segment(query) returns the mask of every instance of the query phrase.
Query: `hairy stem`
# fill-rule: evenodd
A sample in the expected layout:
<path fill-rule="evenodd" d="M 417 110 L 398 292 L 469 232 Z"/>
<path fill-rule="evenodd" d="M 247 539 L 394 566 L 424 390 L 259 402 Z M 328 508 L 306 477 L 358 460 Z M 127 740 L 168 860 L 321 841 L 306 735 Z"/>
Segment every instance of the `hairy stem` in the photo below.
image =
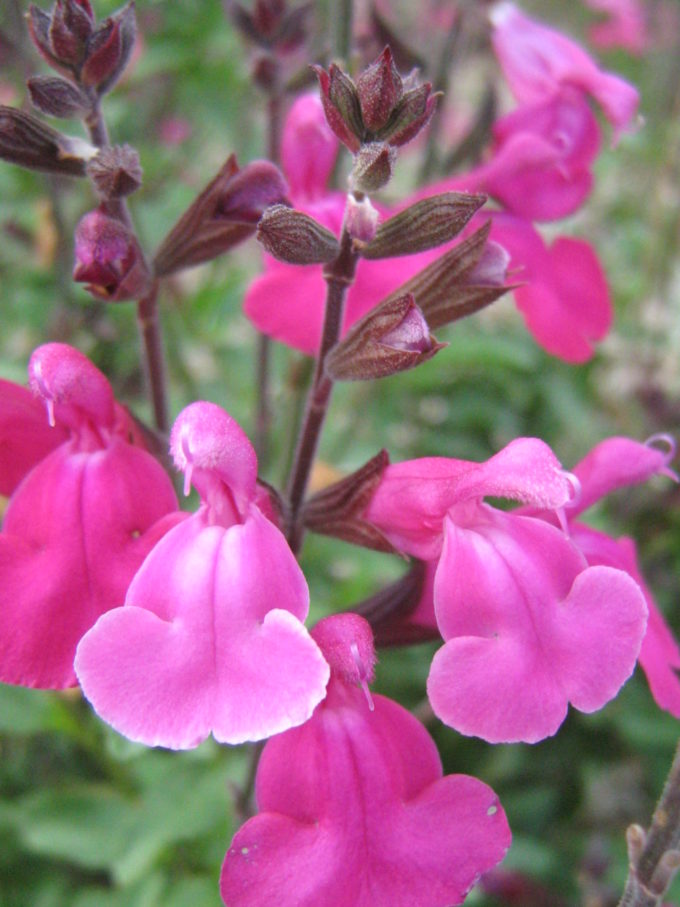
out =
<path fill-rule="evenodd" d="M 676 752 L 662 795 L 652 818 L 652 823 L 647 832 L 635 825 L 628 828 L 629 870 L 624 891 L 617 907 L 661 907 L 664 895 L 680 862 L 680 744 Z"/>
<path fill-rule="evenodd" d="M 287 489 L 288 509 L 287 538 L 293 551 L 298 552 L 303 536 L 303 528 L 300 523 L 300 514 L 333 387 L 333 380 L 325 373 L 325 360 L 328 353 L 336 344 L 340 336 L 344 313 L 344 306 L 347 290 L 353 281 L 358 257 L 347 229 L 343 228 L 338 256 L 326 267 L 324 274 L 327 284 L 325 316 L 320 347 L 312 383 L 307 400 L 304 418 L 296 449 Z"/>

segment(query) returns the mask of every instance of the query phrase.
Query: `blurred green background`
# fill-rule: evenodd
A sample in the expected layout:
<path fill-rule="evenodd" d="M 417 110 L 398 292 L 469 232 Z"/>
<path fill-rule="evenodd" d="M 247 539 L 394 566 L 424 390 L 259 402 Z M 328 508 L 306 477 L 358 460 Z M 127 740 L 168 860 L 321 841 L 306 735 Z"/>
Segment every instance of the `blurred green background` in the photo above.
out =
<path fill-rule="evenodd" d="M 595 190 L 581 213 L 545 230 L 584 236 L 597 248 L 608 274 L 616 309 L 614 330 L 585 367 L 571 367 L 550 357 L 533 343 L 509 297 L 479 316 L 439 332 L 451 346 L 421 369 L 374 384 L 337 388 L 320 456 L 332 468 L 351 471 L 385 445 L 394 460 L 429 454 L 482 460 L 519 435 L 541 436 L 569 468 L 603 437 L 621 433 L 640 439 L 662 430 L 678 436 L 680 417 L 680 255 L 680 38 L 668 14 L 676 4 L 648 1 L 654 44 L 641 59 L 618 50 L 601 56 L 604 64 L 639 86 L 644 125 L 598 159 Z M 76 691 L 57 694 L 0 686 L 0 906 L 16 907 L 219 907 L 218 878 L 222 858 L 239 820 L 231 794 L 248 777 L 250 753 L 206 743 L 190 753 L 173 753 L 132 745 L 98 721 Z M 489 746 L 429 721 L 447 772 L 473 773 L 495 787 L 507 812 L 515 839 L 505 866 L 527 872 L 546 889 L 544 904 L 601 907 L 616 903 L 626 874 L 625 827 L 634 820 L 647 825 L 678 739 L 677 721 L 657 709 L 638 671 L 615 701 L 591 717 L 572 712 L 556 737 L 535 746 Z M 139 55 L 104 107 L 112 138 L 138 148 L 146 179 L 130 205 L 144 245 L 149 251 L 232 150 L 242 163 L 266 153 L 265 103 L 250 81 L 252 52 L 231 29 L 218 0 L 138 0 Z M 110 378 L 120 399 L 149 419 L 138 358 L 134 306 L 98 304 L 71 282 L 73 227 L 96 202 L 86 182 L 55 180 L 0 162 L 0 376 L 23 383 L 29 352 L 47 339 L 71 342 L 92 357 Z M 253 427 L 255 333 L 239 309 L 245 285 L 260 265 L 255 243 L 164 283 L 161 302 L 171 384 L 172 415 L 195 398 L 222 404 L 248 431 Z M 617 494 L 593 514 L 597 526 L 638 540 L 643 571 L 669 621 L 679 632 L 680 492 L 665 479 Z M 405 569 L 396 559 L 318 538 L 308 538 L 301 559 L 311 587 L 314 618 L 345 607 L 378 589 Z M 27 41 L 22 18 L 28 3 L 5 0 L 0 8 L 0 101 L 24 105 L 26 76 L 47 70 Z M 273 455 L 263 477 L 281 482 L 303 367 L 301 356 L 275 348 Z M 426 717 L 424 685 L 434 645 L 381 653 L 376 687 Z M 492 64 L 473 46 L 457 64 L 445 102 L 451 115 L 472 110 Z M 583 40 L 592 15 L 581 5 L 544 1 L 524 4 L 528 10 Z M 311 54 L 322 60 L 331 42 L 329 9 L 319 3 Z M 396 178 L 397 191 L 407 191 L 418 160 L 406 156 Z M 467 903 L 481 907 L 504 904 L 475 890 Z M 289 61 L 291 77 L 303 73 L 304 54 Z M 413 34 L 396 13 L 393 27 L 403 38 Z M 101 18 L 116 7 L 102 0 L 95 7 Z M 63 131 L 82 134 L 75 121 Z M 680 905 L 680 883 L 670 893 Z"/>

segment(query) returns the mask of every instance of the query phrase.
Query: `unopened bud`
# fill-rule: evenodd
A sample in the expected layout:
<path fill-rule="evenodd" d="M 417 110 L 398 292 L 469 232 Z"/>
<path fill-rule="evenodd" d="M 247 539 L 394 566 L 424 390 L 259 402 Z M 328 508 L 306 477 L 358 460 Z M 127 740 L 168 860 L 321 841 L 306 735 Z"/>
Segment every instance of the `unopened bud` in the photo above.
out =
<path fill-rule="evenodd" d="M 345 218 L 345 227 L 355 243 L 355 248 L 362 248 L 374 238 L 378 225 L 379 214 L 367 196 L 358 201 L 351 192 L 348 197 Z"/>
<path fill-rule="evenodd" d="M 27 84 L 33 106 L 47 115 L 61 118 L 82 117 L 91 107 L 90 101 L 81 89 L 73 83 L 57 76 L 37 76 L 28 79 Z"/>
<path fill-rule="evenodd" d="M 300 265 L 329 262 L 338 255 L 339 245 L 337 238 L 325 227 L 309 215 L 280 204 L 268 208 L 260 219 L 257 229 L 257 239 L 272 256 L 283 262 Z"/>
<path fill-rule="evenodd" d="M 355 152 L 359 150 L 364 133 L 359 100 L 355 85 L 349 77 L 336 64 L 331 64 L 328 74 L 319 66 L 312 67 L 318 76 L 320 85 L 322 106 L 329 126 L 336 135 L 351 151 Z"/>
<path fill-rule="evenodd" d="M 393 146 L 401 146 L 412 140 L 428 123 L 434 112 L 441 93 L 431 93 L 432 87 L 430 83 L 426 83 L 406 92 L 393 112 L 389 121 L 379 133 L 379 137 Z"/>
<path fill-rule="evenodd" d="M 137 152 L 128 144 L 121 146 L 109 146 L 102 149 L 87 165 L 87 173 L 101 195 L 106 199 L 119 198 L 131 194 L 141 186 L 142 178 L 142 170 Z"/>
<path fill-rule="evenodd" d="M 88 41 L 85 57 L 80 73 L 80 80 L 84 85 L 95 87 L 100 95 L 112 88 L 120 77 L 130 59 L 136 38 L 136 21 L 134 0 L 130 0 L 127 5 L 100 24 Z"/>
<path fill-rule="evenodd" d="M 473 215 L 486 201 L 486 196 L 449 192 L 424 199 L 405 209 L 381 224 L 378 228 L 373 240 L 361 248 L 362 258 L 377 259 L 400 256 L 422 252 L 446 243 L 457 235 L 465 226 Z"/>
<path fill-rule="evenodd" d="M 326 371 L 334 380 L 368 380 L 385 377 L 413 368 L 433 357 L 446 344 L 441 344 L 430 334 L 427 322 L 412 295 L 408 294 L 395 298 L 391 298 L 378 305 L 352 327 L 346 335 L 328 355 L 325 362 Z"/>
<path fill-rule="evenodd" d="M 78 224 L 75 234 L 75 265 L 73 276 L 74 281 L 87 284 L 86 289 L 97 298 L 109 301 L 118 301 L 142 298 L 149 289 L 150 279 L 139 244 L 128 228 L 118 220 L 111 216 L 101 207 L 84 216 Z"/>
<path fill-rule="evenodd" d="M 86 46 L 94 28 L 94 16 L 88 0 L 62 0 L 53 6 L 52 10 L 48 13 L 33 5 L 29 7 L 28 17 L 29 33 L 36 47 L 45 60 L 54 68 L 73 74 L 78 72 L 84 58 Z"/>
<path fill-rule="evenodd" d="M 395 66 L 390 48 L 386 47 L 380 57 L 361 74 L 356 85 L 364 125 L 370 131 L 376 133 L 387 123 L 394 108 L 402 97 L 403 85 L 402 80 Z"/>
<path fill-rule="evenodd" d="M 372 193 L 385 186 L 391 179 L 396 158 L 396 151 L 390 146 L 381 142 L 372 142 L 361 146 L 354 159 L 354 166 L 350 178 L 350 183 L 353 190 L 363 192 Z"/>
<path fill-rule="evenodd" d="M 490 304 L 513 287 L 504 284 L 505 270 L 510 257 L 497 243 L 487 243 L 491 226 L 489 222 L 465 240 L 452 248 L 394 291 L 384 302 L 395 301 L 408 292 L 416 298 L 429 326 L 435 329 L 471 314 Z"/>
<path fill-rule="evenodd" d="M 0 158 L 30 169 L 73 176 L 85 176 L 86 161 L 96 153 L 97 149 L 80 138 L 66 136 L 48 126 L 34 116 L 14 108 L 0 105 Z"/>
<path fill-rule="evenodd" d="M 364 520 L 363 516 L 389 462 L 389 457 L 386 451 L 382 450 L 354 473 L 318 492 L 306 501 L 303 511 L 303 520 L 305 527 L 314 532 L 335 537 L 356 545 L 384 552 L 395 552 L 394 547 L 376 527 Z"/>
<path fill-rule="evenodd" d="M 234 247 L 254 234 L 258 222 L 264 211 L 271 205 L 286 202 L 287 186 L 281 172 L 269 161 L 255 161 L 241 170 L 232 154 L 215 177 L 194 201 L 168 234 L 155 255 L 154 268 L 157 276 L 164 276 L 212 259 Z"/>

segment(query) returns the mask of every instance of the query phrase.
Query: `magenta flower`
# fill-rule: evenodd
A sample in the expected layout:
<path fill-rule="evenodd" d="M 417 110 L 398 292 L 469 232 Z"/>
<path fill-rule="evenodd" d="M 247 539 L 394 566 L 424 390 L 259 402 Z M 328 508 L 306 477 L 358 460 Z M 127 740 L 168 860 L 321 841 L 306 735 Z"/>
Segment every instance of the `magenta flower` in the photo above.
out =
<path fill-rule="evenodd" d="M 614 129 L 615 138 L 623 131 L 629 128 L 636 112 L 639 98 L 637 90 L 622 78 L 601 70 L 588 54 L 576 43 L 557 31 L 526 16 L 512 2 L 501 2 L 491 9 L 491 18 L 494 28 L 492 38 L 494 48 L 506 79 L 517 101 L 522 105 L 532 105 L 546 100 L 568 88 L 577 88 L 586 95 L 592 96 L 600 105 Z"/>
<path fill-rule="evenodd" d="M 443 776 L 437 749 L 422 725 L 398 704 L 384 697 L 367 693 L 375 659 L 370 628 L 360 616 L 346 613 L 325 619 L 311 632 L 332 668 L 327 696 L 307 723 L 270 740 L 263 751 L 256 779 L 256 794 L 260 813 L 239 829 L 224 860 L 220 888 L 225 903 L 237 907 L 253 907 L 273 903 L 286 907 L 413 907 L 444 907 L 461 903 L 479 875 L 501 861 L 510 843 L 510 829 L 495 793 L 478 779 L 462 775 Z"/>
<path fill-rule="evenodd" d="M 518 439 L 483 464 L 433 457 L 389 466 L 365 514 L 399 550 L 437 563 L 433 594 L 437 624 L 446 644 L 434 656 L 428 682 L 428 694 L 436 715 L 463 734 L 480 736 L 490 742 L 537 741 L 554 733 L 565 718 L 569 703 L 584 712 L 594 711 L 613 698 L 633 670 L 646 625 L 647 607 L 637 583 L 624 571 L 605 566 L 589 566 L 582 552 L 558 527 L 526 515 L 501 511 L 483 502 L 485 496 L 512 498 L 548 511 L 561 511 L 571 499 L 575 486 L 545 443 L 535 439 Z"/>
<path fill-rule="evenodd" d="M 530 105 L 523 105 L 497 120 L 493 126 L 494 146 L 488 161 L 466 173 L 447 178 L 421 191 L 423 196 L 451 190 L 487 193 L 510 212 L 530 220 L 551 220 L 567 216 L 579 208 L 591 191 L 593 180 L 591 167 L 600 149 L 600 131 L 596 120 L 581 92 L 567 86 L 561 92 Z"/>
<path fill-rule="evenodd" d="M 113 302 L 139 298 L 145 295 L 150 285 L 150 276 L 139 244 L 126 225 L 106 212 L 104 205 L 83 216 L 75 230 L 75 262 L 73 277 L 74 281 L 87 284 L 86 289 L 96 298 Z"/>
<path fill-rule="evenodd" d="M 664 474 L 677 481 L 677 476 L 668 466 L 675 453 L 674 445 L 664 436 L 670 447 L 668 451 L 657 450 L 650 442 L 643 444 L 624 437 L 614 437 L 601 442 L 575 467 L 574 474 L 580 482 L 581 492 L 577 499 L 565 508 L 571 538 L 583 553 L 589 565 L 603 565 L 625 571 L 638 583 L 645 597 L 649 613 L 648 624 L 639 655 L 639 663 L 645 673 L 653 696 L 658 705 L 676 717 L 680 717 L 680 680 L 676 672 L 680 669 L 680 650 L 641 575 L 637 563 L 635 543 L 629 538 L 616 539 L 577 521 L 585 510 L 607 494 L 620 488 L 643 482 L 655 474 Z M 551 514 L 543 513 L 543 518 L 552 519 Z"/>
<path fill-rule="evenodd" d="M 130 443 L 130 418 L 115 402 L 107 379 L 80 352 L 66 345 L 54 343 L 37 348 L 29 363 L 31 389 L 44 400 L 58 445 L 48 454 L 42 433 L 37 432 L 22 388 L 9 392 L 10 415 L 18 402 L 28 419 L 18 421 L 19 441 L 10 436 L 9 457 L 15 478 L 24 478 L 15 488 L 4 519 L 0 542 L 0 681 L 47 689 L 74 686 L 73 660 L 77 642 L 103 612 L 122 602 L 131 578 L 155 542 L 170 525 L 178 505 L 168 476 L 151 455 Z"/>
<path fill-rule="evenodd" d="M 528 329 L 537 342 L 550 353 L 570 363 L 584 362 L 592 356 L 594 344 L 605 337 L 611 325 L 613 313 L 606 277 L 594 250 L 586 241 L 575 238 L 558 236 L 549 248 L 529 220 L 502 212 L 494 213 L 491 236 L 510 253 L 509 271 L 520 285 L 514 292 L 516 304 L 524 318 Z"/>
<path fill-rule="evenodd" d="M 46 420 L 44 405 L 26 388 L 0 378 L 0 495 L 10 496 L 26 474 L 52 451 L 68 439 L 69 433 L 65 426 L 59 425 L 49 426 Z"/>
<path fill-rule="evenodd" d="M 620 47 L 635 55 L 640 55 L 650 46 L 650 38 L 643 3 L 639 0 L 584 0 L 585 4 L 595 12 L 604 14 L 605 18 L 591 26 L 588 33 L 590 41 L 596 46 L 604 49 Z"/>
<path fill-rule="evenodd" d="M 267 737 L 306 721 L 324 695 L 330 669 L 303 625 L 309 605 L 306 581 L 281 532 L 263 515 L 255 503 L 257 463 L 254 450 L 240 427 L 219 406 L 201 402 L 188 406 L 175 421 L 170 446 L 176 466 L 184 471 L 186 493 L 193 482 L 201 497 L 201 508 L 167 534 L 148 556 L 130 585 L 124 606 L 111 610 L 84 636 L 77 649 L 75 668 L 84 693 L 102 718 L 131 740 L 178 749 L 194 747 L 212 732 L 217 740 L 233 744 Z"/>

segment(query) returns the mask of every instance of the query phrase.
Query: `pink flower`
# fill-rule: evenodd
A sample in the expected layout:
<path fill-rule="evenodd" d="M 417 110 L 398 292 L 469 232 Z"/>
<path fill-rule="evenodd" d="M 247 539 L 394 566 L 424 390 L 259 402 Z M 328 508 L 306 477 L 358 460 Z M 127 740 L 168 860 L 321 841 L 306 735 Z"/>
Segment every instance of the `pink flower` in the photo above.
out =
<path fill-rule="evenodd" d="M 485 496 L 512 498 L 548 511 L 562 510 L 572 497 L 573 485 L 548 447 L 537 439 L 518 439 L 483 464 L 434 457 L 389 466 L 365 514 L 399 550 L 426 560 L 438 560 L 433 593 L 437 624 L 446 644 L 434 656 L 428 682 L 428 694 L 436 715 L 463 734 L 480 736 L 490 742 L 537 741 L 554 733 L 566 716 L 568 702 L 582 711 L 593 712 L 614 697 L 633 669 L 646 626 L 647 608 L 638 585 L 626 572 L 604 566 L 589 567 L 583 554 L 558 527 L 526 515 L 498 510 L 483 502 Z"/>
<path fill-rule="evenodd" d="M 643 482 L 655 474 L 663 474 L 678 480 L 668 465 L 676 452 L 669 438 L 662 436 L 662 440 L 670 443 L 669 451 L 658 450 L 649 442 L 643 444 L 624 437 L 609 438 L 598 445 L 573 469 L 582 489 L 579 497 L 565 508 L 572 540 L 584 554 L 589 565 L 603 565 L 625 571 L 638 583 L 645 597 L 650 617 L 639 655 L 639 662 L 646 675 L 653 697 L 659 706 L 680 719 L 680 680 L 676 673 L 680 668 L 680 651 L 638 569 L 635 543 L 629 538 L 614 539 L 577 521 L 581 514 L 602 497 L 620 488 Z M 543 518 L 552 519 L 551 514 L 543 513 Z"/>
<path fill-rule="evenodd" d="M 27 473 L 51 452 L 68 439 L 69 433 L 66 427 L 62 425 L 49 426 L 46 421 L 44 405 L 26 388 L 0 378 L 0 495 L 10 496 Z"/>
<path fill-rule="evenodd" d="M 616 75 L 602 71 L 587 53 L 577 44 L 554 29 L 543 25 L 524 15 L 512 2 L 500 2 L 491 10 L 491 18 L 494 28 L 492 38 L 495 51 L 511 90 L 519 104 L 534 104 L 550 98 L 567 88 L 576 88 L 596 99 L 614 128 L 615 138 L 630 126 L 638 106 L 638 93 L 634 87 Z"/>
<path fill-rule="evenodd" d="M 367 694 L 375 658 L 369 625 L 357 615 L 345 614 L 325 619 L 311 632 L 332 668 L 327 696 L 307 723 L 270 740 L 263 751 L 256 779 L 256 794 L 260 812 L 238 831 L 226 856 L 221 875 L 221 893 L 226 904 L 243 907 L 274 903 L 287 907 L 412 907 L 444 907 L 461 903 L 479 875 L 501 860 L 510 843 L 510 829 L 494 791 L 476 779 L 462 775 L 443 776 L 437 749 L 421 724 L 401 706 L 382 696 Z"/>
<path fill-rule="evenodd" d="M 549 248 L 530 222 L 519 217 L 499 212 L 494 214 L 491 236 L 510 253 L 510 273 L 520 285 L 515 291 L 515 301 L 525 320 L 527 328 L 539 344 L 550 353 L 570 363 L 584 362 L 592 356 L 594 343 L 605 337 L 611 325 L 613 313 L 606 277 L 594 251 L 586 241 L 570 237 L 558 236 Z"/>
<path fill-rule="evenodd" d="M 19 406 L 25 417 L 18 420 L 19 440 L 10 435 L 9 458 L 15 480 L 20 478 L 7 509 L 0 538 L 0 680 L 35 687 L 58 688 L 76 684 L 72 661 L 78 641 L 102 613 L 122 601 L 130 580 L 150 549 L 171 523 L 177 504 L 170 480 L 155 459 L 144 450 L 131 444 L 131 419 L 115 402 L 107 379 L 82 354 L 67 345 L 53 343 L 37 348 L 28 365 L 32 391 L 46 403 L 57 444 L 50 453 L 43 434 L 35 429 L 34 415 L 22 388 L 9 392 L 10 413 Z"/>
<path fill-rule="evenodd" d="M 426 194 L 453 190 L 488 193 L 508 211 L 531 220 L 551 220 L 567 216 L 579 208 L 591 191 L 593 178 L 590 168 L 600 149 L 600 132 L 596 119 L 579 90 L 567 87 L 562 92 L 528 105 L 523 105 L 496 121 L 493 128 L 495 143 L 488 162 L 462 175 L 448 178 L 433 186 L 427 187 Z"/>
<path fill-rule="evenodd" d="M 633 54 L 640 55 L 649 47 L 650 41 L 644 7 L 641 0 L 583 0 L 592 11 L 604 14 L 606 18 L 602 21 L 591 26 L 589 30 L 589 38 L 594 45 L 604 49 L 621 47 Z"/>
<path fill-rule="evenodd" d="M 77 225 L 75 235 L 75 262 L 73 277 L 75 281 L 87 284 L 86 289 L 97 298 L 112 302 L 140 298 L 149 290 L 150 276 L 139 244 L 129 229 L 119 220 L 111 216 L 101 206 L 83 217 Z"/>
<path fill-rule="evenodd" d="M 330 669 L 302 624 L 308 613 L 308 590 L 304 577 L 281 532 L 265 518 L 256 504 L 256 456 L 246 436 L 230 416 L 212 403 L 193 403 L 180 414 L 171 433 L 171 450 L 176 466 L 184 471 L 186 494 L 192 482 L 202 498 L 199 510 L 167 534 L 148 556 L 131 583 L 124 605 L 109 612 L 80 640 L 74 665 L 84 693 L 102 718 L 131 740 L 178 749 L 194 747 L 212 732 L 217 740 L 232 744 L 261 739 L 306 721 L 324 695 Z"/>

